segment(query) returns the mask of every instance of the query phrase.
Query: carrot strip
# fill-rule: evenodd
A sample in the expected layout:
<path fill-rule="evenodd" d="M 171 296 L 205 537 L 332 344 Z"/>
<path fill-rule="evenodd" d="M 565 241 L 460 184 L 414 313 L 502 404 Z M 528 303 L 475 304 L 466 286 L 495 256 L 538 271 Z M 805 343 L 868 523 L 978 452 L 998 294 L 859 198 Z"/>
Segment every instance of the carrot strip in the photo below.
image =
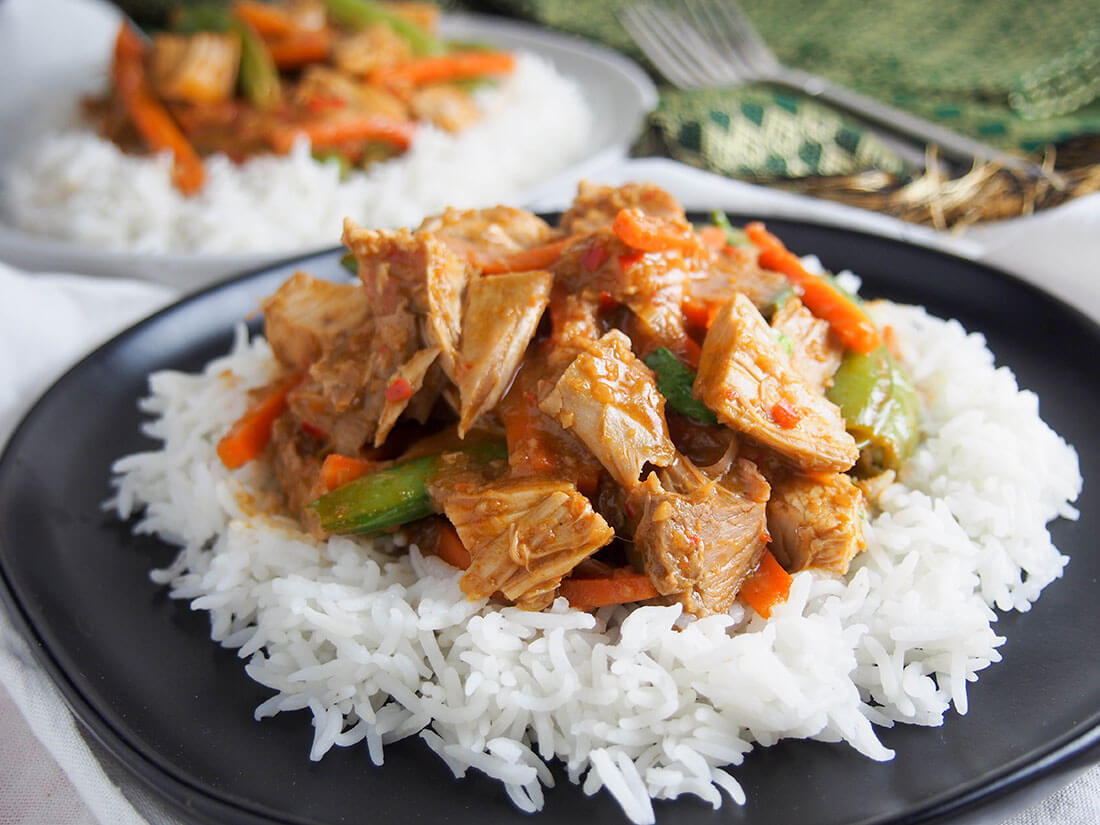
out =
<path fill-rule="evenodd" d="M 700 240 L 694 232 L 670 221 L 647 215 L 637 208 L 620 209 L 613 222 L 612 229 L 616 236 L 630 247 L 645 252 L 655 252 L 671 250 L 678 250 L 688 253 L 697 252 L 700 248 Z"/>
<path fill-rule="evenodd" d="M 371 471 L 377 466 L 375 462 L 355 457 L 332 453 L 325 458 L 321 468 L 319 479 L 322 487 L 329 492 L 361 477 Z"/>
<path fill-rule="evenodd" d="M 634 572 L 632 568 L 622 568 L 613 572 L 611 576 L 595 577 L 572 577 L 564 579 L 560 584 L 559 594 L 565 597 L 572 607 L 582 610 L 590 610 L 600 607 L 646 600 L 656 597 L 658 593 L 648 575 Z"/>
<path fill-rule="evenodd" d="M 758 262 L 761 267 L 784 274 L 800 292 L 801 300 L 814 315 L 828 322 L 836 334 L 847 347 L 861 353 L 867 353 L 881 346 L 881 338 L 873 323 L 859 305 L 826 280 L 806 270 L 797 256 L 790 252 L 777 237 L 767 231 L 763 223 L 753 222 L 745 226 L 745 234 L 759 250 Z"/>
<path fill-rule="evenodd" d="M 314 31 L 298 31 L 268 42 L 268 50 L 274 63 L 279 69 L 288 70 L 296 69 L 314 63 L 324 61 L 328 56 L 331 45 L 331 33 L 327 30 L 318 30 Z"/>
<path fill-rule="evenodd" d="M 193 194 L 202 187 L 205 177 L 205 170 L 201 159 L 163 105 L 152 93 L 144 66 L 145 47 L 137 33 L 124 22 L 119 29 L 114 48 L 113 81 L 130 119 L 146 144 L 153 151 L 170 150 L 174 157 L 172 177 L 174 185 L 185 195 Z"/>
<path fill-rule="evenodd" d="M 255 0 L 235 0 L 231 8 L 233 15 L 252 26 L 259 34 L 265 37 L 283 37 L 301 31 L 295 19 L 283 9 Z"/>
<path fill-rule="evenodd" d="M 552 447 L 544 431 L 539 425 L 539 419 L 542 414 L 537 408 L 537 400 L 533 393 L 526 393 L 524 397 L 517 402 L 503 404 L 498 407 L 498 413 L 504 425 L 510 463 L 518 463 L 526 470 L 532 473 L 552 471 L 558 466 Z"/>
<path fill-rule="evenodd" d="M 747 577 L 737 594 L 761 616 L 766 619 L 770 617 L 773 608 L 788 598 L 792 578 L 782 567 L 769 550 L 765 550 L 757 569 Z"/>
<path fill-rule="evenodd" d="M 480 266 L 484 274 L 497 274 L 511 272 L 521 272 L 547 268 L 559 258 L 564 249 L 576 239 L 571 236 L 540 246 L 491 257 L 472 253 L 475 264 Z"/>
<path fill-rule="evenodd" d="M 713 225 L 708 225 L 703 227 L 697 232 L 701 243 L 708 248 L 714 250 L 722 250 L 728 243 L 727 236 L 725 230 L 721 227 Z"/>
<path fill-rule="evenodd" d="M 298 136 L 303 134 L 308 137 L 313 149 L 338 146 L 349 141 L 382 141 L 387 142 L 402 150 L 408 149 L 415 129 L 412 123 L 378 115 L 369 114 L 355 117 L 318 120 L 270 130 L 269 141 L 276 152 L 283 153 L 289 152 Z"/>
<path fill-rule="evenodd" d="M 514 71 L 515 57 L 509 52 L 469 51 L 433 57 L 423 57 L 400 63 L 380 69 L 370 75 L 370 80 L 380 85 L 395 86 L 415 86 L 492 75 L 503 75 Z"/>
<path fill-rule="evenodd" d="M 436 555 L 452 566 L 464 570 L 470 566 L 472 559 L 470 554 L 455 529 L 450 523 L 440 519 L 436 547 Z"/>
<path fill-rule="evenodd" d="M 226 435 L 221 438 L 216 449 L 218 456 L 228 469 L 235 470 L 251 461 L 260 455 L 270 438 L 273 424 L 286 409 L 288 392 L 299 382 L 301 376 L 296 374 L 269 387 L 232 426 Z"/>

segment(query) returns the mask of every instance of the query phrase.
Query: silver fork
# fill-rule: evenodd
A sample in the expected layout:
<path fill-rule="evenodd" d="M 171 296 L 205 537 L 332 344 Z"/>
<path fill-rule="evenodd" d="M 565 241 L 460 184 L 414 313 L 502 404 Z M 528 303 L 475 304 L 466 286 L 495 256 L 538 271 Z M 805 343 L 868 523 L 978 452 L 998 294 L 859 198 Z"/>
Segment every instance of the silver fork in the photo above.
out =
<path fill-rule="evenodd" d="M 686 89 L 732 86 L 757 81 L 794 89 L 858 117 L 888 132 L 879 134 L 908 161 L 921 169 L 927 165 L 925 146 L 935 145 L 940 157 L 969 165 L 981 159 L 1033 176 L 1050 178 L 1052 174 L 1033 162 L 977 141 L 808 73 L 781 64 L 734 0 L 686 0 L 676 5 L 681 11 L 643 0 L 621 7 L 617 12 L 621 22 L 643 52 L 672 84 Z M 919 149 L 910 142 L 888 139 L 891 134 L 918 141 Z"/>

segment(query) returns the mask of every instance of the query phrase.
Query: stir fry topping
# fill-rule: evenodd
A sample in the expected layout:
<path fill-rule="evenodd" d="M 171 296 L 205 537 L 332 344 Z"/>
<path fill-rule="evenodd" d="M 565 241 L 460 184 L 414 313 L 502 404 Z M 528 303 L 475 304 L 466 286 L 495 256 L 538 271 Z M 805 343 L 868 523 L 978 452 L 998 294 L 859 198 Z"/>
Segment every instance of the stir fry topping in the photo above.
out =
<path fill-rule="evenodd" d="M 557 226 L 518 209 L 448 210 L 411 230 L 369 230 L 346 221 L 343 238 L 354 259 L 355 283 L 330 283 L 298 272 L 263 303 L 267 337 L 285 378 L 260 393 L 242 421 L 251 424 L 247 451 L 234 452 L 225 465 L 238 468 L 249 456 L 266 461 L 283 492 L 283 505 L 314 535 L 405 530 L 410 540 L 463 570 L 459 584 L 470 599 L 493 598 L 527 609 L 542 609 L 560 595 L 582 610 L 636 600 L 678 604 L 697 617 L 727 611 L 739 596 L 764 617 L 785 598 L 791 574 L 809 568 L 842 575 L 863 547 L 864 489 L 900 468 L 917 441 L 918 400 L 902 368 L 881 344 L 865 353 L 866 339 L 850 335 L 853 313 L 871 325 L 863 306 L 823 276 L 813 275 L 851 305 L 843 314 L 819 302 L 761 224 L 751 224 L 745 238 L 722 218 L 694 228 L 672 196 L 646 183 L 613 188 L 584 184 Z"/>

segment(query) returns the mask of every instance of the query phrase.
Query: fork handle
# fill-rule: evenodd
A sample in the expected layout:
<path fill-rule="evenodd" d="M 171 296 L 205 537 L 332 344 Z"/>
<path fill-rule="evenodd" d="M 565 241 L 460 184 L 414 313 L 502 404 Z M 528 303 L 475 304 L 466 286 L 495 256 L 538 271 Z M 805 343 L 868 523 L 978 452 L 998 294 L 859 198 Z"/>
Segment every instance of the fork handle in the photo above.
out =
<path fill-rule="evenodd" d="M 768 78 L 775 82 L 792 87 L 814 98 L 832 105 L 871 123 L 926 144 L 934 144 L 939 147 L 941 156 L 969 165 L 976 159 L 989 161 L 1034 177 L 1049 177 L 1049 173 L 1034 162 L 1013 154 L 995 149 L 986 144 L 951 131 L 912 114 L 864 96 L 812 74 L 785 67 Z"/>

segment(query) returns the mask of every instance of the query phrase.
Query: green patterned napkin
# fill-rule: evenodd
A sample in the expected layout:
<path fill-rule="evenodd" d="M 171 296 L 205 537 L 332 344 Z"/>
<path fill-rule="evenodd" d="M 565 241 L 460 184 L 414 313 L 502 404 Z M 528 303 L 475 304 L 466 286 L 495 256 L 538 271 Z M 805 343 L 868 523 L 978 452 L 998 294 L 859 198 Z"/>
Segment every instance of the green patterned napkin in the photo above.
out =
<path fill-rule="evenodd" d="M 997 0 L 993 2 L 915 2 L 904 0 L 743 0 L 743 6 L 780 60 L 999 147 L 1031 153 L 1083 134 L 1100 134 L 1100 15 L 1095 4 L 1071 0 Z M 902 161 L 857 122 L 805 97 L 759 85 L 689 92 L 662 85 L 660 104 L 650 119 L 650 131 L 638 145 L 638 153 L 662 153 L 729 176 L 772 180 L 855 173 L 870 168 L 897 173 L 905 171 Z M 617 5 L 578 0 L 483 0 L 479 2 L 451 2 L 451 6 L 506 14 L 598 40 L 646 63 L 615 15 Z"/>

